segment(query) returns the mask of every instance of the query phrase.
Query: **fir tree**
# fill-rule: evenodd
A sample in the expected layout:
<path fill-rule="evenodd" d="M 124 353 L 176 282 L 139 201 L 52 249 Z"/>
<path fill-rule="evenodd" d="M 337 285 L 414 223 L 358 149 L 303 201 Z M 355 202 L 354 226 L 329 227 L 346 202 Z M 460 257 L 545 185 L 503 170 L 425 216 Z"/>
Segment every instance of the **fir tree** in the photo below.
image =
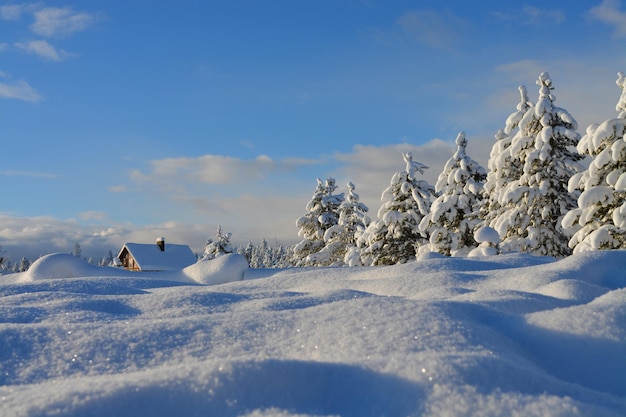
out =
<path fill-rule="evenodd" d="M 77 257 L 81 257 L 81 255 L 82 251 L 80 246 L 78 242 L 76 242 L 73 249 L 72 254 L 73 256 Z"/>
<path fill-rule="evenodd" d="M 205 246 L 204 254 L 200 259 L 200 261 L 204 261 L 211 260 L 219 256 L 230 253 L 234 251 L 230 243 L 231 233 L 223 233 L 221 226 L 218 226 L 216 234 L 216 241 L 208 240 Z"/>
<path fill-rule="evenodd" d="M 577 147 L 580 153 L 590 156 L 592 160 L 587 170 L 573 176 L 568 184 L 570 192 L 581 191 L 578 201 L 578 207 L 570 211 L 563 220 L 563 227 L 575 231 L 568 244 L 576 253 L 591 250 L 614 249 L 626 249 L 626 104 L 626 77 L 620 71 L 616 83 L 623 90 L 616 108 L 618 116 L 598 124 L 590 125 Z"/>
<path fill-rule="evenodd" d="M 555 106 L 552 82 L 548 74 L 543 72 L 536 83 L 540 86 L 539 101 L 528 110 L 520 122 L 518 134 L 509 148 L 512 154 L 522 151 L 523 172 L 519 180 L 513 181 L 506 186 L 498 201 L 502 207 L 492 224 L 502 238 L 502 251 L 519 251 L 542 255 L 562 257 L 572 253 L 567 244 L 569 239 L 561 227 L 561 220 L 566 213 L 576 206 L 575 196 L 569 193 L 567 186 L 569 179 L 582 168 L 578 162 L 582 157 L 577 153 L 575 148 L 580 138 L 575 119 L 564 109 Z M 527 143 L 533 143 L 534 147 L 529 147 Z"/>
<path fill-rule="evenodd" d="M 345 258 L 347 253 L 356 247 L 356 236 L 364 231 L 369 222 L 369 218 L 365 214 L 368 210 L 367 206 L 360 202 L 353 183 L 347 183 L 348 193 L 347 197 L 340 205 L 338 209 L 338 219 L 337 224 L 331 227 L 325 232 L 324 237 L 325 246 L 319 252 L 309 255 L 309 263 L 319 265 L 339 266 L 347 264 Z"/>
<path fill-rule="evenodd" d="M 478 214 L 483 196 L 483 183 L 486 177 L 485 169 L 466 154 L 467 140 L 464 132 L 460 132 L 456 139 L 457 149 L 452 158 L 448 160 L 438 178 L 435 189 L 439 196 L 432 204 L 429 212 L 421 221 L 419 227 L 420 231 L 430 236 L 429 243 L 422 246 L 420 252 L 432 251 L 451 256 L 466 255 L 469 251 L 477 246 L 473 234 L 476 227 L 481 221 Z"/>
<path fill-rule="evenodd" d="M 418 230 L 418 226 L 423 217 L 429 212 L 431 199 L 435 194 L 434 188 L 424 180 L 415 179 L 416 172 L 423 173 L 428 167 L 412 159 L 412 153 L 407 153 L 403 155 L 406 165 L 406 170 L 394 173 L 389 186 L 382 194 L 381 199 L 383 203 L 378 212 L 378 219 L 371 222 L 359 240 L 359 244 L 362 248 L 361 254 L 363 265 L 389 265 L 406 262 L 415 257 L 417 247 L 427 242 L 428 236 Z"/>
<path fill-rule="evenodd" d="M 533 143 L 533 139 L 519 129 L 520 122 L 527 116 L 532 116 L 532 112 L 529 112 L 533 105 L 529 100 L 525 86 L 519 86 L 520 99 L 515 112 L 509 115 L 505 123 L 505 128 L 498 131 L 495 136 L 496 141 L 492 147 L 488 164 L 488 171 L 484 187 L 484 200 L 479 212 L 486 225 L 493 225 L 493 221 L 500 213 L 501 205 L 499 201 L 502 197 L 507 186 L 520 178 L 523 172 L 523 165 L 525 157 Z M 511 148 L 514 142 L 515 146 Z"/>
<path fill-rule="evenodd" d="M 318 178 L 316 189 L 311 199 L 306 206 L 308 212 L 297 220 L 296 224 L 299 229 L 298 235 L 304 239 L 295 246 L 293 252 L 295 264 L 299 266 L 310 266 L 324 264 L 323 260 L 313 257 L 309 258 L 309 256 L 322 250 L 325 245 L 324 237 L 327 230 L 338 224 L 338 209 L 343 201 L 343 194 L 333 194 L 337 187 L 333 178 L 329 178 L 324 182 Z"/>
<path fill-rule="evenodd" d="M 23 257 L 22 257 L 19 263 L 15 264 L 14 272 L 27 272 L 31 265 L 31 263 L 27 258 Z"/>

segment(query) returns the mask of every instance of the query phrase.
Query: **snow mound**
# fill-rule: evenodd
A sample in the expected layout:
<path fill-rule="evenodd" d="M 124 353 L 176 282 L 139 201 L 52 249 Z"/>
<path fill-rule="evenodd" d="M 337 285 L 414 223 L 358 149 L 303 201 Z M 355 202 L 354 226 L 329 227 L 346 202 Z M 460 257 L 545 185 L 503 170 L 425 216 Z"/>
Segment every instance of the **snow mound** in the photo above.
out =
<path fill-rule="evenodd" d="M 588 283 L 584 281 L 571 279 L 563 279 L 551 283 L 539 288 L 536 292 L 543 295 L 565 300 L 574 300 L 582 302 L 588 302 L 608 291 L 608 289 L 600 286 Z"/>
<path fill-rule="evenodd" d="M 28 271 L 25 272 L 22 278 L 23 281 L 33 281 L 45 279 L 76 278 L 80 277 L 101 276 L 117 276 L 123 274 L 125 271 L 107 267 L 105 268 L 92 265 L 78 257 L 69 254 L 61 253 L 55 253 L 44 256 L 40 258 L 32 264 Z"/>
<path fill-rule="evenodd" d="M 482 243 L 486 242 L 496 244 L 500 243 L 500 237 L 497 231 L 492 228 L 487 226 L 483 226 L 477 230 L 474 237 L 478 243 Z"/>
<path fill-rule="evenodd" d="M 244 273 L 248 270 L 249 266 L 245 256 L 238 254 L 227 254 L 208 261 L 201 261 L 183 269 L 182 274 L 196 282 L 207 285 L 213 285 L 244 280 Z"/>

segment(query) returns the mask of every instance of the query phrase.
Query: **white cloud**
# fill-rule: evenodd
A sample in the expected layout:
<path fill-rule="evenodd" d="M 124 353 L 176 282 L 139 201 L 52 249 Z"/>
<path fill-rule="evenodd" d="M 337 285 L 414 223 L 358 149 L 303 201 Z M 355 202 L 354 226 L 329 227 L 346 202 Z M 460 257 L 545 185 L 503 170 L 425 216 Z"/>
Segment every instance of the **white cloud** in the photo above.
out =
<path fill-rule="evenodd" d="M 118 193 L 122 193 L 128 191 L 128 190 L 127 186 L 123 185 L 117 185 L 108 187 L 108 192 Z"/>
<path fill-rule="evenodd" d="M 38 3 L 26 3 L 24 4 L 13 4 L 0 6 L 0 16 L 3 20 L 12 21 L 19 20 L 23 14 L 28 14 L 33 13 L 42 6 Z"/>
<path fill-rule="evenodd" d="M 512 78 L 517 79 L 521 82 L 526 80 L 534 82 L 534 81 L 540 73 L 546 70 L 546 65 L 536 60 L 521 60 L 500 65 L 495 68 L 494 71 L 499 73 L 503 73 Z"/>
<path fill-rule="evenodd" d="M 146 173 L 136 170 L 131 173 L 131 178 L 137 182 L 153 182 L 163 184 L 198 183 L 216 185 L 223 185 L 241 183 L 259 180 L 267 177 L 270 173 L 280 170 L 291 170 L 304 163 L 314 163 L 310 160 L 300 159 L 288 159 L 281 161 L 275 161 L 265 155 L 261 155 L 252 160 L 247 160 L 225 156 L 208 154 L 197 157 L 185 157 L 156 160 L 149 162 L 152 168 L 150 172 Z"/>
<path fill-rule="evenodd" d="M 76 12 L 71 8 L 54 8 L 50 7 L 41 9 L 34 12 L 34 23 L 30 26 L 34 32 L 40 35 L 49 37 L 54 36 L 68 36 L 74 33 L 85 30 L 95 22 L 95 17 L 91 14 L 83 12 Z"/>
<path fill-rule="evenodd" d="M 15 43 L 15 46 L 19 49 L 31 54 L 38 55 L 36 56 L 54 61 L 60 61 L 73 55 L 62 50 L 58 50 L 53 46 L 44 40 L 36 40 L 23 43 Z"/>
<path fill-rule="evenodd" d="M 56 178 L 59 176 L 56 174 L 48 173 L 44 172 L 24 171 L 8 170 L 10 171 L 0 171 L 0 175 L 9 176 L 31 177 L 38 178 Z"/>
<path fill-rule="evenodd" d="M 449 12 L 437 12 L 429 10 L 407 12 L 397 19 L 396 23 L 401 29 L 404 34 L 432 48 L 439 49 L 453 49 L 460 38 L 458 31 L 466 23 L 460 18 L 455 16 Z"/>
<path fill-rule="evenodd" d="M 38 102 L 43 100 L 43 97 L 33 88 L 25 81 L 18 81 L 14 83 L 0 83 L 0 98 L 14 99 L 33 102 Z"/>
<path fill-rule="evenodd" d="M 619 0 L 603 0 L 599 5 L 589 10 L 589 14 L 592 18 L 608 24 L 614 26 L 615 30 L 615 37 L 626 37 L 626 12 L 622 12 L 620 9 L 621 4 Z"/>
<path fill-rule="evenodd" d="M 523 5 L 521 9 L 505 11 L 495 11 L 490 13 L 490 15 L 501 21 L 509 23 L 512 22 L 518 22 L 525 25 L 532 25 L 534 26 L 546 24 L 560 24 L 565 21 L 566 17 L 564 13 L 559 10 L 540 8 L 535 6 Z"/>
<path fill-rule="evenodd" d="M 524 5 L 522 8 L 522 14 L 524 23 L 529 24 L 535 25 L 548 24 L 558 24 L 562 23 L 565 19 L 565 15 L 561 11 L 544 9 L 534 6 Z"/>

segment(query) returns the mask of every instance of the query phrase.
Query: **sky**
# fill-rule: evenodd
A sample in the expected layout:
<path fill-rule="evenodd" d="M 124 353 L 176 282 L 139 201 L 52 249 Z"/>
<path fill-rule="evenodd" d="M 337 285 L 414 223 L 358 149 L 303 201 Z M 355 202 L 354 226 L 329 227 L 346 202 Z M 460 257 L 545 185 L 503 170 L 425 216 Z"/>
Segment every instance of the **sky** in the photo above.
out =
<path fill-rule="evenodd" d="M 613 118 L 620 91 L 615 84 L 617 71 L 626 71 L 626 1 L 612 0 L 581 2 L 529 1 L 519 4 L 497 1 L 463 1 L 305 0 L 159 1 L 96 1 L 0 2 L 0 251 L 13 260 L 55 252 L 69 252 L 79 242 L 85 256 L 100 257 L 119 250 L 124 242 L 151 242 L 161 236 L 172 243 L 186 243 L 199 253 L 220 225 L 235 245 L 261 241 L 291 243 L 299 241 L 295 224 L 315 189 L 317 178 L 335 178 L 341 193 L 350 180 L 375 219 L 381 194 L 395 172 L 405 168 L 401 153 L 410 150 L 416 159 L 430 167 L 424 177 L 433 185 L 446 160 L 453 155 L 456 135 L 463 130 L 469 139 L 468 154 L 485 166 L 494 137 L 518 102 L 518 85 L 526 85 L 531 101 L 537 98 L 536 78 L 544 70 L 552 76 L 557 103 L 578 120 L 581 135 L 588 124 Z"/>

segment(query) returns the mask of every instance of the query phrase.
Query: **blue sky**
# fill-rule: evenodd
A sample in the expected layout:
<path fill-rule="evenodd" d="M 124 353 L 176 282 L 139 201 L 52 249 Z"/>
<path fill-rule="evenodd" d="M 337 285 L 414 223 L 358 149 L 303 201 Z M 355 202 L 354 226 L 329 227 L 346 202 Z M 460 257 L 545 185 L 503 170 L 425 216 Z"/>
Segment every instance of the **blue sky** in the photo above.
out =
<path fill-rule="evenodd" d="M 98 257 L 128 241 L 153 241 L 158 235 L 200 251 L 219 225 L 233 234 L 233 243 L 258 242 L 263 238 L 291 243 L 298 240 L 295 224 L 315 188 L 315 178 L 335 177 L 342 192 L 350 179 L 375 218 L 380 196 L 395 171 L 403 169 L 402 151 L 411 150 L 417 160 L 431 166 L 426 178 L 433 183 L 446 159 L 452 155 L 456 133 L 466 131 L 471 157 L 486 165 L 494 134 L 518 103 L 517 85 L 526 84 L 532 101 L 537 97 L 535 81 L 542 70 L 551 73 L 558 102 L 578 120 L 582 134 L 588 124 L 614 117 L 619 90 L 615 85 L 616 72 L 626 70 L 626 1 L 612 0 L 582 2 L 532 1 L 521 3 L 494 1 L 389 1 L 377 0 L 231 1 L 73 1 L 0 3 L 0 186 L 0 248 L 12 258 L 69 250 L 79 241 L 85 254 Z"/>

